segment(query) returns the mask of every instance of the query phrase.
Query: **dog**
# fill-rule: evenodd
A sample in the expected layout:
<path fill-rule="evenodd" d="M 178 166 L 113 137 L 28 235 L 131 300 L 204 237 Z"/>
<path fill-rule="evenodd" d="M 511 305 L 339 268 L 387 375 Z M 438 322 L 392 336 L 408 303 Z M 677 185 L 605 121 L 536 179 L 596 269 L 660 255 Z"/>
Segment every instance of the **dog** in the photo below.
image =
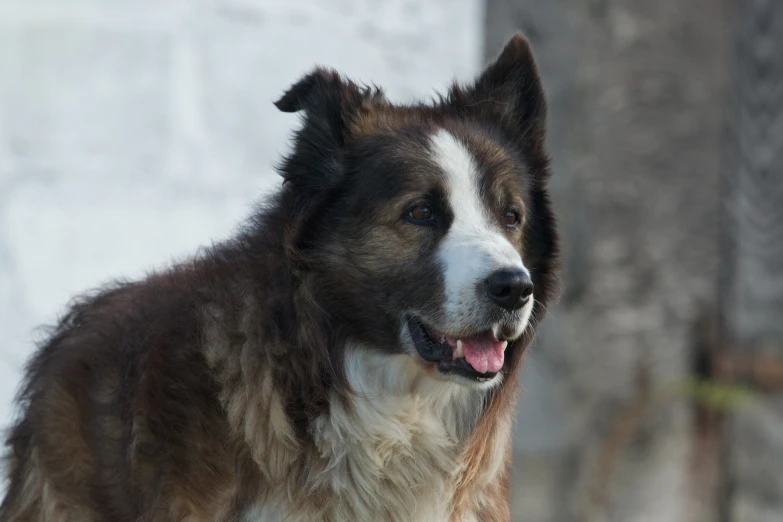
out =
<path fill-rule="evenodd" d="M 318 67 L 298 81 L 275 103 L 281 111 L 303 117 L 290 151 L 277 165 L 284 182 L 277 193 L 256 209 L 235 237 L 140 281 L 116 283 L 75 301 L 31 359 L 17 399 L 20 415 L 7 437 L 8 490 L 0 509 L 2 522 L 20 521 L 429 522 L 508 521 L 511 430 L 522 356 L 557 289 L 558 250 L 555 220 L 546 188 L 551 169 L 545 145 L 546 99 L 529 42 L 516 34 L 473 83 L 456 85 L 429 102 L 394 106 L 377 87 L 359 85 L 332 70 Z"/>

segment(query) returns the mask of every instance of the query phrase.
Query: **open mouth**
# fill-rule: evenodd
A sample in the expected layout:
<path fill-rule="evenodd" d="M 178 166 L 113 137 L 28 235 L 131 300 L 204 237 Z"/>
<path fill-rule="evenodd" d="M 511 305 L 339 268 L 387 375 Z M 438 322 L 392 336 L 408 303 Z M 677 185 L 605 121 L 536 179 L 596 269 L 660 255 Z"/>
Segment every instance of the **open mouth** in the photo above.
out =
<path fill-rule="evenodd" d="M 468 337 L 458 338 L 439 332 L 428 326 L 415 317 L 409 317 L 408 326 L 415 346 L 419 354 L 424 360 L 436 364 L 439 371 L 444 374 L 457 374 L 469 379 L 481 382 L 492 380 L 503 367 L 505 350 L 509 342 L 503 340 L 499 340 L 491 330 L 485 331 Z"/>

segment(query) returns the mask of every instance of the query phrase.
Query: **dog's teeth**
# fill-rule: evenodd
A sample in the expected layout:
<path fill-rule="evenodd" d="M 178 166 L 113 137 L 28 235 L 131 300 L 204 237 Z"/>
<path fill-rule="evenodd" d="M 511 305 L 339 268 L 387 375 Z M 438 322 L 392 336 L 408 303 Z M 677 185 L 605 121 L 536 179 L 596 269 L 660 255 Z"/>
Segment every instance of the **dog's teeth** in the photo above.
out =
<path fill-rule="evenodd" d="M 508 341 L 504 341 L 502 344 L 502 348 L 504 352 L 507 349 L 508 345 Z"/>
<path fill-rule="evenodd" d="M 457 340 L 456 350 L 457 356 L 457 358 L 463 357 L 464 355 L 463 349 L 463 345 L 461 340 Z"/>

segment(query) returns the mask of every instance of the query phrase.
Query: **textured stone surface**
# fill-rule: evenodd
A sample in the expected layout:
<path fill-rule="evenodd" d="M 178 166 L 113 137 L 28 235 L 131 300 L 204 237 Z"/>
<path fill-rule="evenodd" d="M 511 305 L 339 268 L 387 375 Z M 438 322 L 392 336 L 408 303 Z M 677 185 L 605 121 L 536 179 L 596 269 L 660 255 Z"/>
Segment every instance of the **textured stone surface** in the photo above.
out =
<path fill-rule="evenodd" d="M 778 398 L 760 400 L 749 407 L 745 407 L 735 415 L 730 429 L 731 445 L 731 468 L 733 479 L 733 487 L 730 511 L 731 515 L 730 522 L 771 522 L 781 520 L 783 513 L 783 476 L 780 471 L 783 467 L 783 420 L 780 413 L 783 409 L 783 399 Z"/>
<path fill-rule="evenodd" d="M 783 96 L 783 62 L 780 51 L 783 47 L 783 3 L 767 0 L 752 0 L 737 5 L 736 62 L 732 85 L 734 102 L 729 111 L 731 123 L 724 191 L 722 242 L 724 259 L 721 310 L 725 333 L 725 345 L 738 357 L 783 357 L 783 233 Z M 759 397 L 755 407 L 742 409 L 734 417 L 729 435 L 728 466 L 731 479 L 730 522 L 764 522 L 783 519 L 783 412 L 783 394 L 779 387 Z"/>
<path fill-rule="evenodd" d="M 550 104 L 550 145 L 554 159 L 553 193 L 564 234 L 566 291 L 529 356 L 522 379 L 524 388 L 515 440 L 517 494 L 513 502 L 518 521 L 682 521 L 690 516 L 689 472 L 691 435 L 684 398 L 671 392 L 686 377 L 690 327 L 702 301 L 714 302 L 717 274 L 719 177 L 724 85 L 729 63 L 726 12 L 714 2 L 579 0 L 489 0 L 487 51 L 491 56 L 509 32 L 518 28 L 528 33 L 539 59 Z"/>

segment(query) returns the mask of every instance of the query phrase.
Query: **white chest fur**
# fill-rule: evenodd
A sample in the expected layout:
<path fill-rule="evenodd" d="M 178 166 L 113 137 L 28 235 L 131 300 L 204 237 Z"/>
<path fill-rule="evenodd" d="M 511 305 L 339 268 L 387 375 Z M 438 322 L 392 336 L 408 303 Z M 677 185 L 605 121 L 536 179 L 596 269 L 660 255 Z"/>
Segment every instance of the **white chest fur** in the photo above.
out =
<path fill-rule="evenodd" d="M 311 428 L 320 454 L 328 463 L 324 471 L 311 478 L 314 487 L 331 491 L 331 500 L 323 512 L 323 521 L 361 520 L 376 521 L 446 522 L 449 518 L 454 476 L 459 468 L 458 456 L 463 443 L 475 424 L 484 400 L 484 393 L 449 382 L 443 382 L 427 377 L 417 363 L 407 355 L 389 356 L 358 349 L 348 351 L 346 362 L 346 376 L 355 393 L 346 404 L 336 396 L 332 398 L 329 414 L 316 419 Z M 248 514 L 247 522 L 297 521 L 296 506 L 286 506 L 284 500 L 275 506 L 267 505 Z"/>

